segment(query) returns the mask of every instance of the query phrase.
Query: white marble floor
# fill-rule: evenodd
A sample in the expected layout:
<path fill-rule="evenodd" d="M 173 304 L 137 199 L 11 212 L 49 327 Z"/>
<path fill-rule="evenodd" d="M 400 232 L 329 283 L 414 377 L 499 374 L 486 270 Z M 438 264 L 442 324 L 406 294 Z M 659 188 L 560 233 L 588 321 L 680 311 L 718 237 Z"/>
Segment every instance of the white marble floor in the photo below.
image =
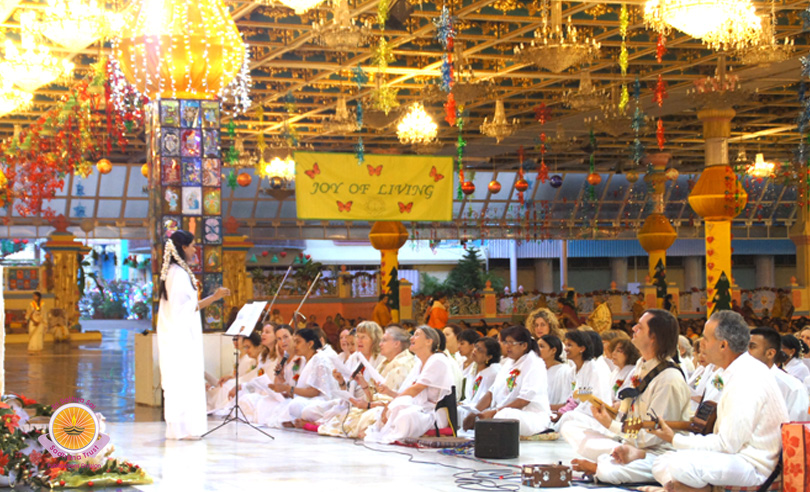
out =
<path fill-rule="evenodd" d="M 454 491 L 458 489 L 454 474 L 463 471 L 435 465 L 441 463 L 463 469 L 492 470 L 507 475 L 520 471 L 514 466 L 526 463 L 569 462 L 575 455 L 565 442 L 521 442 L 520 457 L 513 460 L 497 460 L 500 466 L 442 454 L 435 450 L 420 450 L 398 446 L 368 445 L 379 452 L 369 449 L 352 440 L 327 437 L 296 430 L 268 430 L 276 439 L 271 440 L 242 424 L 230 424 L 200 441 L 167 441 L 163 440 L 164 424 L 159 422 L 131 422 L 127 423 L 108 423 L 107 430 L 115 446 L 115 456 L 129 459 L 145 468 L 155 480 L 153 485 L 136 487 L 144 491 L 224 491 L 251 490 L 257 487 L 269 486 L 283 490 L 344 492 L 379 491 L 392 492 L 421 490 L 438 491 Z M 496 480 L 502 484 L 518 485 L 518 480 Z M 559 491 L 587 490 L 582 487 L 573 487 Z M 210 420 L 212 429 L 218 421 Z M 413 460 L 426 463 L 409 462 L 409 454 Z"/>

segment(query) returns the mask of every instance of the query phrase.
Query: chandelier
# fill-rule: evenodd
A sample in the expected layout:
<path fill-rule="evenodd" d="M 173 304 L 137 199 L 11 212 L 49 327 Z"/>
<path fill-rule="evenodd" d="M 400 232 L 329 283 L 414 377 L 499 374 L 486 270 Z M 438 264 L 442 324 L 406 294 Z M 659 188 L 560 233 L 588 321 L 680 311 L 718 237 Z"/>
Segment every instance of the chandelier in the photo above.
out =
<path fill-rule="evenodd" d="M 417 102 L 413 104 L 397 126 L 397 134 L 399 141 L 403 144 L 409 144 L 413 145 L 426 144 L 432 141 L 436 138 L 438 131 L 438 126 L 426 112 L 423 105 Z"/>
<path fill-rule="evenodd" d="M 244 141 L 243 137 L 237 137 L 234 144 L 234 148 L 238 156 L 232 167 L 238 168 L 255 167 L 259 160 L 257 156 L 252 153 L 246 151 L 244 147 Z"/>
<path fill-rule="evenodd" d="M 328 118 L 324 123 L 322 129 L 324 133 L 349 134 L 357 130 L 357 120 L 353 113 L 348 110 L 345 96 L 341 95 L 337 102 L 335 115 Z"/>
<path fill-rule="evenodd" d="M 277 6 L 279 3 L 293 10 L 298 16 L 310 10 L 323 3 L 323 0 L 257 0 L 257 3 L 270 6 Z"/>
<path fill-rule="evenodd" d="M 34 39 L 35 27 L 35 14 L 31 11 L 22 12 L 20 17 L 21 33 L 21 41 L 19 47 L 7 38 L 5 44 L 5 55 L 0 64 L 0 71 L 4 78 L 25 91 L 33 92 L 40 87 L 61 79 L 67 79 L 74 69 L 74 64 L 66 60 L 60 60 L 52 56 L 49 49 L 45 46 L 37 44 Z"/>
<path fill-rule="evenodd" d="M 644 21 L 648 27 L 660 33 L 665 33 L 671 28 L 681 31 L 694 38 L 701 39 L 710 49 L 719 50 L 741 49 L 756 43 L 761 32 L 761 19 L 756 15 L 754 5 L 748 0 L 647 0 L 644 6 Z"/>
<path fill-rule="evenodd" d="M 31 93 L 19 90 L 15 88 L 9 83 L 3 83 L 4 87 L 0 91 L 0 116 L 8 114 L 16 111 L 25 109 L 31 106 L 33 98 Z M 15 126 L 15 132 L 17 132 L 16 124 Z"/>
<path fill-rule="evenodd" d="M 368 22 L 358 25 L 351 17 L 346 0 L 333 0 L 333 15 L 332 22 L 326 24 L 321 18 L 320 22 L 313 22 L 312 26 L 314 36 L 319 39 L 320 44 L 328 48 L 341 51 L 345 51 L 358 48 L 364 45 L 370 35 L 370 26 Z"/>
<path fill-rule="evenodd" d="M 687 94 L 696 108 L 701 109 L 719 109 L 730 108 L 750 99 L 750 91 L 742 89 L 738 76 L 726 72 L 725 55 L 720 55 L 715 76 L 702 79 L 695 80 L 693 89 L 687 90 Z"/>
<path fill-rule="evenodd" d="M 510 124 L 505 117 L 505 112 L 502 100 L 496 100 L 495 113 L 493 118 L 490 122 L 486 116 L 484 121 L 480 126 L 480 132 L 487 136 L 496 138 L 496 142 L 500 143 L 502 139 L 506 138 L 514 132 L 518 124 L 518 120 L 514 118 Z"/>
<path fill-rule="evenodd" d="M 738 52 L 737 56 L 742 63 L 748 65 L 766 65 L 781 62 L 787 60 L 792 54 L 794 50 L 794 45 L 793 40 L 786 37 L 781 45 L 777 40 L 775 25 L 776 25 L 774 4 L 772 1 L 770 16 L 763 18 L 761 34 L 756 44 Z"/>
<path fill-rule="evenodd" d="M 757 153 L 754 163 L 748 166 L 747 171 L 748 175 L 758 178 L 766 178 L 772 176 L 775 168 L 775 163 L 764 161 L 764 153 Z"/>
<path fill-rule="evenodd" d="M 259 174 L 262 178 L 266 178 L 273 182 L 274 178 L 281 179 L 286 185 L 295 181 L 295 162 L 292 156 L 288 154 L 285 158 L 276 156 L 268 163 L 262 158 L 257 165 Z"/>
<path fill-rule="evenodd" d="M 601 106 L 605 97 L 605 91 L 596 89 L 593 85 L 589 71 L 583 71 L 580 77 L 579 88 L 577 91 L 569 90 L 563 94 L 563 102 L 572 109 L 580 111 L 587 111 L 595 109 Z"/>
<path fill-rule="evenodd" d="M 119 16 L 107 11 L 94 0 L 48 0 L 49 7 L 45 10 L 44 19 L 38 24 L 41 34 L 56 43 L 72 51 L 78 51 L 118 30 L 121 26 L 121 20 Z"/>
<path fill-rule="evenodd" d="M 594 39 L 586 38 L 584 42 L 578 42 L 576 29 L 572 24 L 570 16 L 566 28 L 562 29 L 562 9 L 560 0 L 553 0 L 552 5 L 551 26 L 548 25 L 548 18 L 544 8 L 543 19 L 543 27 L 534 33 L 535 38 L 527 48 L 522 44 L 514 48 L 514 53 L 519 62 L 525 64 L 533 64 L 538 67 L 555 73 L 559 73 L 572 66 L 584 63 L 594 57 L 600 49 L 600 43 Z"/>

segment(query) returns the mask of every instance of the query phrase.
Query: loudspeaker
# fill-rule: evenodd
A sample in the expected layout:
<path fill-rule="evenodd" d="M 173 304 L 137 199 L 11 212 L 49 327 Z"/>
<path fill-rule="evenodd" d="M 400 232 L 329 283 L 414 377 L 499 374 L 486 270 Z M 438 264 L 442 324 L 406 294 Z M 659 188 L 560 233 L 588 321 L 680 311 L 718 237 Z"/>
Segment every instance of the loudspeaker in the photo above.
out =
<path fill-rule="evenodd" d="M 474 429 L 475 435 L 474 454 L 476 458 L 493 459 L 511 459 L 519 457 L 519 420 L 476 420 Z"/>

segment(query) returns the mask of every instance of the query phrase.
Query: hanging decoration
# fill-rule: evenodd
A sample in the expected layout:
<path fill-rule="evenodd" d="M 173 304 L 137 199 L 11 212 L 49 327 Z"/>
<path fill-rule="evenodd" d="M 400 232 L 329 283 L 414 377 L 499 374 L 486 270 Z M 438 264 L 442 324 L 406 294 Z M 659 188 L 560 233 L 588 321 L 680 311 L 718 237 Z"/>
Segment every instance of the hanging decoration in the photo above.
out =
<path fill-rule="evenodd" d="M 578 91 L 568 90 L 563 94 L 563 100 L 566 105 L 572 109 L 579 111 L 588 111 L 599 108 L 603 103 L 606 97 L 605 90 L 597 90 L 592 81 L 589 71 L 585 70 L 580 75 Z"/>
<path fill-rule="evenodd" d="M 358 140 L 355 146 L 355 153 L 358 165 L 362 165 L 365 161 L 365 149 L 362 136 L 363 118 L 363 107 L 361 98 L 357 97 L 356 118 L 356 125 L 358 134 Z M 358 93 L 362 90 L 363 86 L 368 83 L 369 78 L 358 62 L 356 67 L 352 71 L 352 80 L 357 86 Z"/>
<path fill-rule="evenodd" d="M 480 126 L 480 132 L 485 135 L 496 139 L 496 143 L 500 143 L 502 139 L 506 138 L 516 130 L 519 120 L 515 117 L 511 123 L 507 121 L 502 99 L 497 99 L 493 118 L 490 122 L 487 116 Z"/>
<path fill-rule="evenodd" d="M 666 85 L 661 74 L 659 74 L 658 77 L 657 82 L 654 89 L 653 100 L 659 107 L 662 107 L 664 99 L 668 98 L 668 94 L 666 89 Z"/>
<path fill-rule="evenodd" d="M 59 102 L 33 123 L 13 137 L 0 141 L 0 169 L 6 180 L 6 187 L 0 187 L 0 200 L 4 206 L 13 201 L 15 209 L 22 217 L 41 214 L 47 219 L 53 219 L 54 213 L 45 203 L 64 187 L 64 181 L 67 174 L 78 171 L 85 176 L 93 164 L 106 152 L 101 140 L 92 137 L 91 129 L 102 113 L 101 109 L 110 80 L 106 76 L 106 60 L 93 65 L 94 72 L 91 77 L 75 84 Z M 122 149 L 128 143 L 124 121 L 109 103 L 105 108 L 110 122 L 110 140 L 116 141 Z"/>
<path fill-rule="evenodd" d="M 641 103 L 640 99 L 641 93 L 641 85 L 639 79 L 636 77 L 633 87 L 634 100 L 635 108 L 633 117 L 631 121 L 631 127 L 634 133 L 634 139 L 631 148 L 631 158 L 636 166 L 640 165 L 641 160 L 645 152 L 645 148 L 640 138 L 640 133 L 645 124 L 646 117 L 641 108 Z"/>
<path fill-rule="evenodd" d="M 587 178 L 588 184 L 586 195 L 586 199 L 593 201 L 596 200 L 595 186 L 601 182 L 601 176 L 595 173 L 595 153 L 597 148 L 597 144 L 594 130 L 592 128 L 589 133 L 589 143 L 586 148 L 589 152 L 589 174 Z"/>
<path fill-rule="evenodd" d="M 464 150 L 467 144 L 466 140 L 463 137 L 463 124 L 464 126 L 463 118 L 459 116 L 457 120 L 458 135 L 456 144 L 457 156 L 458 181 L 460 185 L 458 198 L 461 199 L 461 193 L 462 191 L 470 195 L 475 189 L 473 182 L 469 182 L 468 188 L 472 185 L 470 194 L 463 190 L 463 186 L 465 182 L 464 177 L 463 156 Z"/>
<path fill-rule="evenodd" d="M 657 121 L 657 126 L 656 133 L 657 143 L 659 150 L 663 150 L 666 141 L 665 139 L 664 128 L 663 123 L 660 117 Z"/>
<path fill-rule="evenodd" d="M 371 27 L 368 21 L 358 25 L 352 17 L 346 0 L 333 0 L 332 11 L 333 16 L 331 22 L 325 23 L 323 19 L 312 23 L 312 32 L 321 45 L 338 52 L 344 52 L 364 47 L 371 34 Z M 388 0 L 378 3 L 378 10 L 384 2 L 387 8 Z"/>
<path fill-rule="evenodd" d="M 385 27 L 389 14 L 389 10 L 390 4 L 389 0 L 385 0 L 378 3 L 377 8 L 377 19 L 380 31 L 380 34 L 377 46 L 373 50 L 372 57 L 372 61 L 377 67 L 377 71 L 375 75 L 375 88 L 372 92 L 372 107 L 377 110 L 382 111 L 387 115 L 394 108 L 399 106 L 397 99 L 398 91 L 399 90 L 386 84 L 386 71 L 388 67 L 395 59 L 392 49 L 385 36 Z"/>
<path fill-rule="evenodd" d="M 537 107 L 535 109 L 535 114 L 541 126 L 541 131 L 539 137 L 540 143 L 539 147 L 540 153 L 540 162 L 538 166 L 537 180 L 544 184 L 548 178 L 548 168 L 545 162 L 545 155 L 547 151 L 547 144 L 546 146 L 547 137 L 544 126 L 550 117 L 550 111 L 543 102 Z"/>
<path fill-rule="evenodd" d="M 793 39 L 786 37 L 781 45 L 776 38 L 776 27 L 777 23 L 775 11 L 775 1 L 771 0 L 770 16 L 763 18 L 763 24 L 759 39 L 755 44 L 736 53 L 737 56 L 742 63 L 748 65 L 767 65 L 784 61 L 792 56 L 794 49 L 794 44 Z M 807 30 L 806 24 L 803 29 Z"/>
<path fill-rule="evenodd" d="M 661 34 L 666 34 L 672 28 L 679 30 L 694 38 L 702 40 L 711 50 L 739 50 L 755 44 L 761 31 L 761 20 L 757 15 L 753 3 L 749 0 L 647 0 L 644 5 L 644 21 L 647 27 Z"/>
<path fill-rule="evenodd" d="M 624 111 L 629 101 L 627 85 L 623 78 L 626 77 L 629 64 L 629 56 L 626 45 L 627 31 L 629 24 L 629 15 L 626 4 L 622 4 L 619 18 L 620 22 L 621 47 L 618 61 L 623 79 L 621 89 L 621 94 L 618 107 L 620 111 Z"/>
<path fill-rule="evenodd" d="M 666 43 L 666 35 L 663 33 L 659 33 L 656 46 L 656 59 L 658 63 L 662 63 L 663 57 L 667 52 Z"/>
<path fill-rule="evenodd" d="M 100 2 L 93 0 L 49 0 L 47 8 L 43 11 L 41 20 L 38 24 L 39 30 L 42 35 L 73 52 L 82 50 L 102 38 L 106 38 L 120 29 L 122 20 L 119 15 L 105 10 Z"/>
<path fill-rule="evenodd" d="M 519 162 L 520 168 L 519 166 L 518 178 L 515 184 L 515 188 L 518 193 L 518 197 L 520 204 L 521 208 L 525 206 L 524 193 L 528 190 L 529 186 L 528 181 L 524 177 L 524 169 L 523 167 L 525 155 L 524 151 L 523 146 L 520 146 L 518 152 Z"/>
<path fill-rule="evenodd" d="M 340 95 L 337 101 L 335 114 L 327 118 L 322 127 L 322 132 L 326 134 L 330 133 L 337 134 L 350 134 L 357 130 L 357 120 L 354 114 L 349 111 L 347 105 L 345 95 Z"/>

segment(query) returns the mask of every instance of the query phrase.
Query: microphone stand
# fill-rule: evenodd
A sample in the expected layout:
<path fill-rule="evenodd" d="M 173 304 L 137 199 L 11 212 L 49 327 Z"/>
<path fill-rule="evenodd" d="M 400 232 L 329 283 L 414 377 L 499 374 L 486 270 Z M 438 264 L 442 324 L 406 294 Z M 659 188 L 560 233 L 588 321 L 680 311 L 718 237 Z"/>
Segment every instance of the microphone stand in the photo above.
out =
<path fill-rule="evenodd" d="M 321 276 L 321 272 L 318 272 L 315 278 L 310 285 L 305 295 L 296 310 L 294 311 L 293 316 L 289 324 L 295 329 L 295 325 L 292 324 L 296 320 L 296 315 L 304 317 L 300 312 L 301 308 L 307 299 L 315 285 Z"/>
<path fill-rule="evenodd" d="M 239 405 L 239 398 L 238 396 L 240 392 L 239 383 L 239 349 L 235 345 L 234 349 L 235 361 L 234 365 L 235 375 L 235 393 L 234 404 L 222 423 L 214 428 L 203 434 L 201 438 L 206 436 L 232 422 L 241 423 L 245 424 L 268 437 L 274 440 L 273 436 L 254 425 L 248 420 L 246 415 Z M 238 425 L 237 427 L 237 434 L 238 432 Z"/>
<path fill-rule="evenodd" d="M 268 316 L 271 312 L 274 304 L 286 280 L 292 269 L 292 265 L 290 265 L 282 280 L 279 285 L 275 294 L 261 321 L 262 326 L 263 325 Z"/>

